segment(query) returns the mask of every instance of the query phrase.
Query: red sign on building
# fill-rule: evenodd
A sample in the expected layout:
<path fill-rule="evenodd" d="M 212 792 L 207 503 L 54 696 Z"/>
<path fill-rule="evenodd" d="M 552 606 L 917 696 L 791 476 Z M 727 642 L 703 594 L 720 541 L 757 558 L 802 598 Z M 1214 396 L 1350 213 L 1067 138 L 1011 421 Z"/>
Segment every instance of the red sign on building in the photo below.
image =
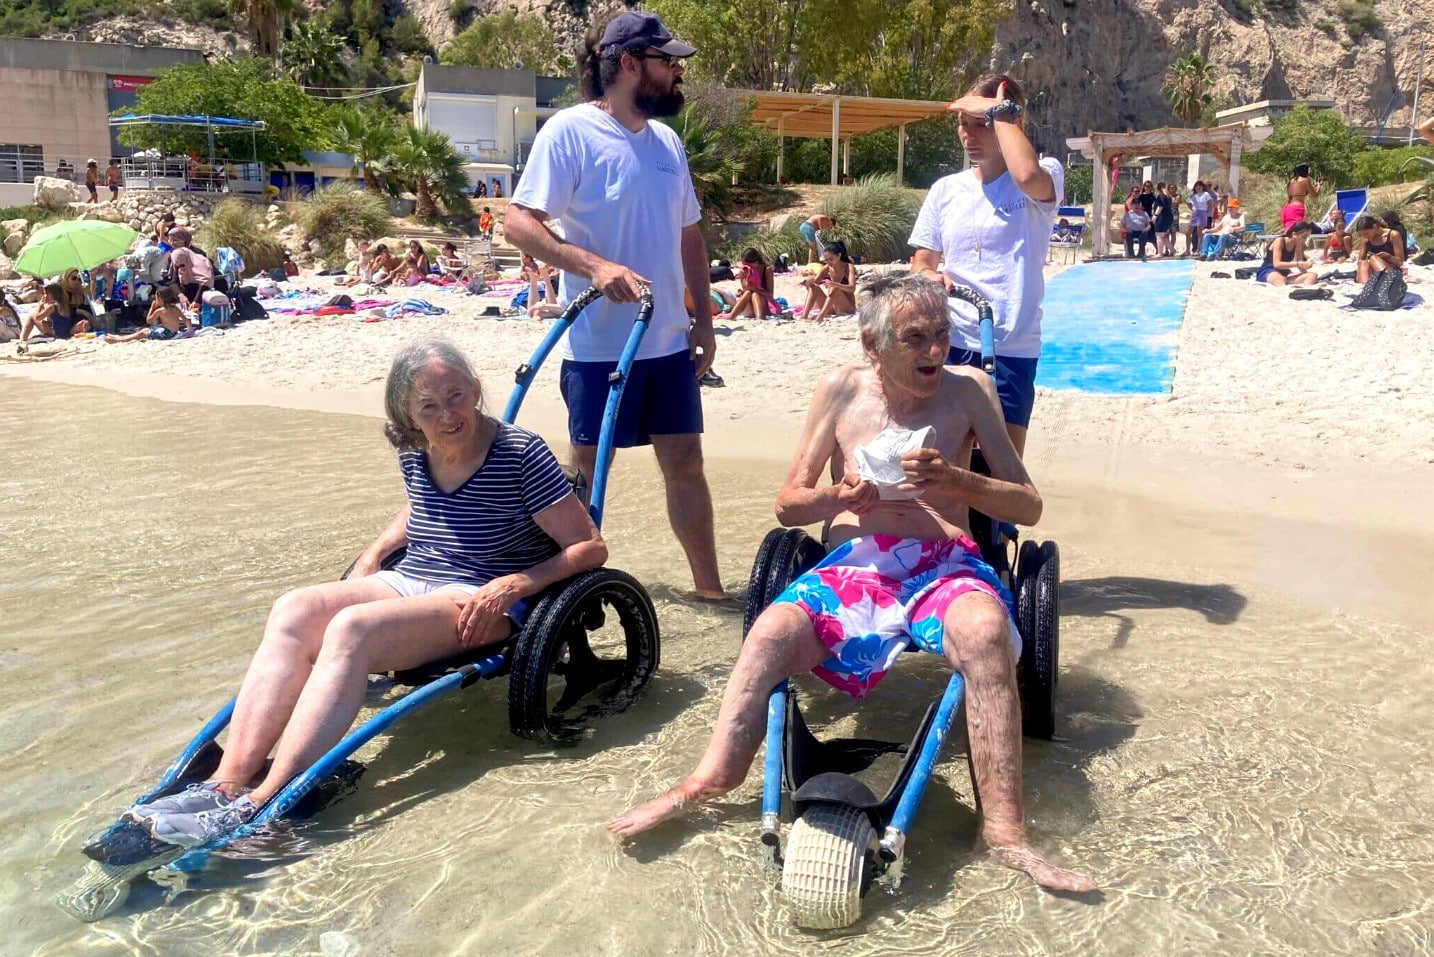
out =
<path fill-rule="evenodd" d="M 114 92 L 133 93 L 137 92 L 140 88 L 153 82 L 155 78 L 146 76 L 109 75 L 108 79 L 109 89 Z"/>

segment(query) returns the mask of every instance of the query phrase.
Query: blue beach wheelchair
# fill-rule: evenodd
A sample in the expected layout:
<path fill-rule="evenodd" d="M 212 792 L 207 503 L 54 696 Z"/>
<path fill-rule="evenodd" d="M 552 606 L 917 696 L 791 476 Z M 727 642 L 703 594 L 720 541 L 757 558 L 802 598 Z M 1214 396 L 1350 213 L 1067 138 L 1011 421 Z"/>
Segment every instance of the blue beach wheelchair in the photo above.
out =
<path fill-rule="evenodd" d="M 796 688 L 785 680 L 769 693 L 760 835 L 766 860 L 781 871 L 781 887 L 798 926 L 815 929 L 845 928 L 860 919 L 862 898 L 878 880 L 894 889 L 900 886 L 906 838 L 945 741 L 961 711 L 965 679 L 954 672 L 941 695 L 929 705 L 909 744 L 851 739 L 819 740 L 806 726 Z M 1059 665 L 1059 552 L 1055 542 L 1020 542 L 1013 566 L 1005 539 L 1016 541 L 1015 530 L 973 510 L 970 516 L 972 535 L 983 557 L 1013 593 L 1022 646 L 1017 672 L 1024 735 L 1049 740 L 1054 733 L 1054 707 Z M 777 528 L 766 534 L 753 562 L 743 627 L 744 638 L 759 615 L 792 581 L 824 559 L 828 549 L 800 528 Z M 951 294 L 977 306 L 981 325 L 983 367 L 989 373 L 995 369 L 991 305 L 973 291 L 958 286 Z M 880 797 L 855 776 L 888 753 L 904 753 L 905 757 L 885 794 Z M 792 825 L 784 849 L 780 838 L 784 806 Z M 990 474 L 978 450 L 973 453 L 972 470 Z"/>
<path fill-rule="evenodd" d="M 641 696 L 660 661 L 660 635 L 654 606 L 645 588 L 629 574 L 604 566 L 556 583 L 537 596 L 524 628 L 502 643 L 391 675 L 393 682 L 413 689 L 352 729 L 341 741 L 272 797 L 248 824 L 198 848 L 185 849 L 155 840 L 140 825 L 121 819 L 82 848 L 89 860 L 81 879 L 57 899 L 60 907 L 83 921 L 97 920 L 123 904 L 134 881 L 164 866 L 177 871 L 198 871 L 213 852 L 256 832 L 275 820 L 304 818 L 353 790 L 364 768 L 350 757 L 362 746 L 409 713 L 445 695 L 487 679 L 508 676 L 509 728 L 518 736 L 557 746 L 577 743 L 595 719 L 625 710 Z M 568 477 L 600 527 L 616 418 L 630 367 L 650 321 L 653 305 L 650 290 L 644 290 L 637 318 L 609 386 L 591 491 L 574 471 Z M 155 785 L 135 803 L 144 804 L 175 793 L 213 773 L 224 753 L 217 739 L 230 721 L 235 703 L 232 699 L 200 729 Z M 600 294 L 592 288 L 578 297 L 554 324 L 530 358 L 517 369 L 515 385 L 502 415 L 511 424 L 541 365 L 566 330 Z M 402 549 L 384 559 L 383 568 L 395 566 L 403 554 Z M 616 629 L 606 624 L 615 615 Z"/>

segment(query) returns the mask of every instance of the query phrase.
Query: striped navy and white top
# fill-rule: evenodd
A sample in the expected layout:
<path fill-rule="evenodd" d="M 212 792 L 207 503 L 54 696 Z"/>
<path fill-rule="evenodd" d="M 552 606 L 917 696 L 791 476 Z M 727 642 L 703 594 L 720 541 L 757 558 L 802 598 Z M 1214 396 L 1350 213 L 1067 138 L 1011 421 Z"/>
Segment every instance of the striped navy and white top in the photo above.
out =
<path fill-rule="evenodd" d="M 537 434 L 501 422 L 483 465 L 458 488 L 447 494 L 432 484 L 426 453 L 418 450 L 403 451 L 398 458 L 412 512 L 407 523 L 408 551 L 394 570 L 424 581 L 484 584 L 498 577 L 526 570 L 557 554 L 558 546 L 532 518 L 573 491 L 551 451 Z"/>

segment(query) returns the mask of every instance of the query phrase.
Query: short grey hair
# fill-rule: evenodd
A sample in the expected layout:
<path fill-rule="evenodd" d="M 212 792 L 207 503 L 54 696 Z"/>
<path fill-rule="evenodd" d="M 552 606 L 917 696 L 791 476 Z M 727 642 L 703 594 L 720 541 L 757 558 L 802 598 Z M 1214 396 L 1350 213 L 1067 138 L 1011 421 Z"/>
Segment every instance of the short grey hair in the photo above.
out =
<path fill-rule="evenodd" d="M 384 427 L 385 436 L 392 445 L 400 451 L 426 448 L 426 442 L 422 432 L 413 422 L 408 406 L 417 375 L 434 361 L 459 373 L 478 390 L 481 412 L 483 391 L 480 382 L 466 357 L 456 345 L 444 338 L 432 337 L 418 340 L 406 346 L 395 355 L 386 380 L 384 400 L 387 421 Z"/>
<path fill-rule="evenodd" d="M 889 351 L 894 344 L 894 332 L 891 320 L 892 311 L 899 308 L 915 308 L 921 312 L 944 317 L 948 314 L 947 298 L 944 287 L 939 283 L 922 275 L 909 275 L 879 277 L 864 283 L 860 291 L 858 314 L 859 329 L 864 345 L 879 353 Z"/>

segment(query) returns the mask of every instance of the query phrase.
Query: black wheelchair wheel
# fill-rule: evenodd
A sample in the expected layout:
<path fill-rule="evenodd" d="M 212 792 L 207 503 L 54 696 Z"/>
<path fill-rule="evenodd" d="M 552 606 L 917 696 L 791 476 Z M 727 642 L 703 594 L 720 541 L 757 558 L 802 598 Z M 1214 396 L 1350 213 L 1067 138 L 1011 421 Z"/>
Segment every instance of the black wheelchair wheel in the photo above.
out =
<path fill-rule="evenodd" d="M 1017 621 L 1022 633 L 1022 649 L 1017 671 L 1023 721 L 1023 732 L 1026 737 L 1048 740 L 1054 736 L 1055 696 L 1058 679 L 1059 607 L 1059 553 L 1056 544 L 1050 541 L 1038 545 L 1027 540 L 1021 547 L 1017 567 Z"/>
<path fill-rule="evenodd" d="M 659 664 L 660 642 L 656 613 L 648 593 L 632 576 L 614 569 L 602 568 L 586 572 L 553 586 L 539 600 L 512 651 L 508 700 L 511 731 L 519 736 L 555 745 L 576 744 L 594 719 L 626 710 L 641 694 Z M 609 612 L 617 614 L 616 628 L 607 624 Z"/>
<path fill-rule="evenodd" d="M 779 528 L 768 531 L 755 558 L 750 579 L 742 632 L 744 638 L 762 611 L 796 578 L 816 565 L 826 554 L 823 546 L 800 528 Z"/>

